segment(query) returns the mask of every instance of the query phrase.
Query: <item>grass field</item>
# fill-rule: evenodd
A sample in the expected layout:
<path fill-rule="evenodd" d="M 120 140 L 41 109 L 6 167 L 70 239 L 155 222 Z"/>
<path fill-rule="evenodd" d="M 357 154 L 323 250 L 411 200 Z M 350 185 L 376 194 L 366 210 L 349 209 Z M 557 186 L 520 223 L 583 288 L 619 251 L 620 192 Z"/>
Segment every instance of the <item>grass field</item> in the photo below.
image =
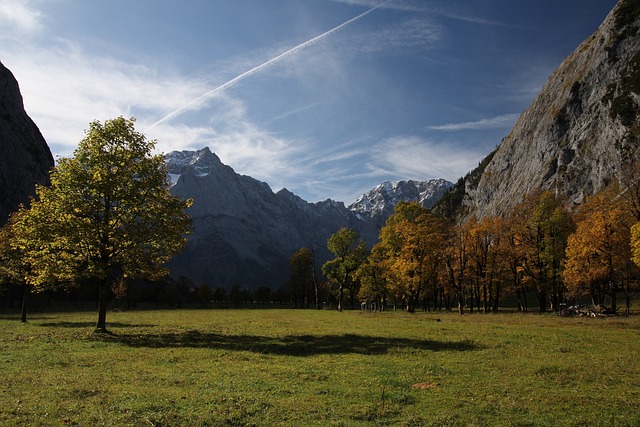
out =
<path fill-rule="evenodd" d="M 209 426 L 358 426 L 381 425 L 406 426 L 539 426 L 640 426 L 640 318 L 561 318 L 552 315 L 482 314 L 468 315 L 388 312 L 374 313 L 274 309 L 270 310 L 168 310 L 109 312 L 107 319 L 111 335 L 94 333 L 95 312 L 32 314 L 29 324 L 21 324 L 15 315 L 0 316 L 0 425 Z"/>

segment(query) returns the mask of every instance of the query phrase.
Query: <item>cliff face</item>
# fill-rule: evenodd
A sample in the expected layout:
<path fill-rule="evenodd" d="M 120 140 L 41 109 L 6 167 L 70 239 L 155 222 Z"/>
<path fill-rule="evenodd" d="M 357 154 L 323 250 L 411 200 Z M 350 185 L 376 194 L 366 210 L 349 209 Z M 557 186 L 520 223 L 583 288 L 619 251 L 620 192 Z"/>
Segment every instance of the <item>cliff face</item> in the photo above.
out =
<path fill-rule="evenodd" d="M 511 132 L 498 147 L 477 181 L 466 183 L 463 205 L 465 213 L 475 213 L 481 216 L 504 214 L 527 194 L 536 189 L 548 189 L 567 197 L 570 202 L 579 203 L 616 178 L 624 166 L 640 160 L 640 0 L 624 0 L 619 2 L 595 33 L 582 43 L 552 74 L 538 96 L 518 120 Z"/>
<path fill-rule="evenodd" d="M 0 225 L 5 223 L 10 213 L 14 212 L 21 203 L 27 203 L 29 196 L 34 195 L 34 188 L 36 183 L 44 184 L 49 180 L 49 171 L 54 165 L 53 157 L 43 137 L 35 124 L 25 112 L 18 84 L 12 73 L 0 62 Z"/>

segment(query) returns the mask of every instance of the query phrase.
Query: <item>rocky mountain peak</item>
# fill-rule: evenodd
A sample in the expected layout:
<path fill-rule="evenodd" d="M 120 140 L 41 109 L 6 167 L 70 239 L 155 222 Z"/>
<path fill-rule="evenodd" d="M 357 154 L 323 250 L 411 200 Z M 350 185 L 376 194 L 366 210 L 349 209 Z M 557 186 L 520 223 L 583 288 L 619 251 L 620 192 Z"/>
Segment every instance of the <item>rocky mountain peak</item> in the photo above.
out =
<path fill-rule="evenodd" d="M 267 286 L 277 287 L 285 283 L 289 274 L 288 262 L 292 254 L 304 246 L 314 250 L 318 269 L 330 256 L 326 244 L 329 237 L 344 226 L 355 230 L 361 238 L 371 246 L 377 241 L 380 224 L 384 224 L 386 212 L 391 212 L 398 200 L 416 200 L 428 205 L 451 185 L 444 180 L 418 181 L 402 181 L 384 184 L 368 194 L 382 194 L 377 200 L 378 205 L 388 206 L 388 209 L 364 209 L 357 206 L 374 206 L 360 197 L 360 205 L 347 208 L 343 202 L 330 200 L 310 204 L 285 188 L 275 194 L 268 185 L 253 178 L 235 173 L 232 168 L 221 163 L 217 156 L 206 148 L 201 150 L 172 152 L 165 156 L 169 172 L 177 177 L 171 191 L 180 197 L 193 199 L 194 203 L 189 212 L 193 220 L 194 231 L 184 252 L 173 259 L 170 270 L 176 275 L 183 275 L 211 286 L 229 286 L 238 283 L 248 287 Z"/>
<path fill-rule="evenodd" d="M 452 188 L 453 184 L 443 179 L 432 179 L 424 181 L 403 180 L 397 181 L 386 181 L 378 185 L 368 192 L 360 196 L 354 203 L 349 206 L 349 209 L 362 215 L 374 219 L 381 227 L 393 212 L 395 207 L 400 201 L 404 201 L 408 202 L 415 201 L 425 208 L 432 208 L 443 196 L 447 192 Z"/>

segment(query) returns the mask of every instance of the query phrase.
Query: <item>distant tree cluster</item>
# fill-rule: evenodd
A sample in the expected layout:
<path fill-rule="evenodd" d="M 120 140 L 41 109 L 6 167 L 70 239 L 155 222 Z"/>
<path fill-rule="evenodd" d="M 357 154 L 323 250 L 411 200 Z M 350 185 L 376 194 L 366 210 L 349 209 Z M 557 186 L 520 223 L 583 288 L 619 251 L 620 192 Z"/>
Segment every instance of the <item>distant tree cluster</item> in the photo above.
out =
<path fill-rule="evenodd" d="M 589 299 L 593 305 L 608 305 L 611 312 L 618 312 L 618 298 L 623 295 L 625 310 L 629 314 L 632 291 L 636 290 L 640 273 L 640 173 L 636 170 L 621 177 L 621 185 L 613 183 L 589 199 L 574 213 L 550 191 L 539 191 L 528 196 L 504 217 L 473 218 L 464 222 L 454 222 L 436 215 L 416 203 L 401 202 L 381 230 L 378 243 L 368 252 L 352 230 L 342 229 L 329 239 L 328 246 L 336 257 L 324 265 L 323 270 L 333 287 L 340 309 L 345 294 L 352 302 L 357 298 L 360 303 L 382 309 L 391 303 L 413 313 L 418 306 L 423 309 L 496 312 L 507 297 L 515 301 L 520 311 L 528 311 L 535 305 L 538 311 L 559 311 L 568 304 Z"/>

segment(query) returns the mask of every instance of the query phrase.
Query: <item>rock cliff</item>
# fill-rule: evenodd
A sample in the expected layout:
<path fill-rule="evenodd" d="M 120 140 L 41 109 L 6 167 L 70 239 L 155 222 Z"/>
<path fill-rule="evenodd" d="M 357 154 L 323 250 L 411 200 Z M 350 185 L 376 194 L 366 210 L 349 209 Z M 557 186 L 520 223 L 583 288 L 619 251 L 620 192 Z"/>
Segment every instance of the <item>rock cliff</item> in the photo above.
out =
<path fill-rule="evenodd" d="M 50 169 L 54 166 L 53 157 L 45 141 L 38 128 L 25 111 L 18 84 L 12 73 L 0 62 L 0 225 L 5 223 L 10 213 L 15 211 L 21 203 L 27 203 L 29 196 L 33 196 L 36 183 L 44 184 L 48 181 Z"/>
<path fill-rule="evenodd" d="M 463 214 L 476 213 L 480 216 L 503 214 L 534 189 L 548 189 L 567 197 L 570 202 L 578 204 L 618 176 L 623 167 L 640 159 L 640 95 L 640 2 L 636 0 L 621 0 L 599 28 L 562 62 L 550 77 L 538 96 L 520 117 L 509 134 L 478 170 L 471 172 L 464 184 Z"/>

